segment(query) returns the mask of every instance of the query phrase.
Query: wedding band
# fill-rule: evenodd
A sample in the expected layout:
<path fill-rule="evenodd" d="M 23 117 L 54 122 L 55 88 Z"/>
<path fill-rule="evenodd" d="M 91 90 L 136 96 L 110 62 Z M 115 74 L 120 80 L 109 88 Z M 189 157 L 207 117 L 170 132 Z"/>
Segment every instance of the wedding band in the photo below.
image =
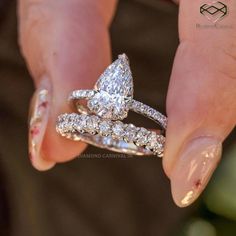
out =
<path fill-rule="evenodd" d="M 162 158 L 164 149 L 165 137 L 162 135 L 160 135 L 153 131 L 148 130 L 142 127 L 137 127 L 132 124 L 126 124 L 120 121 L 115 121 L 109 120 L 99 117 L 95 115 L 89 115 L 73 113 L 69 114 L 66 113 L 59 116 L 56 127 L 57 132 L 66 138 L 71 139 L 77 141 L 83 141 L 85 142 L 101 148 L 105 148 L 113 151 L 125 153 L 129 154 L 142 155 L 156 155 Z"/>
<path fill-rule="evenodd" d="M 69 96 L 68 100 L 74 104 L 79 112 L 85 114 L 94 114 L 106 119 L 115 120 L 122 120 L 127 117 L 129 109 L 144 116 L 154 121 L 159 124 L 162 128 L 166 129 L 167 123 L 167 118 L 159 112 L 151 107 L 133 99 L 133 80 L 131 71 L 129 65 L 128 57 L 124 54 L 118 56 L 118 59 L 109 66 L 100 77 L 96 83 L 93 90 L 76 90 L 72 92 Z M 83 99 L 87 100 L 87 106 L 82 103 Z"/>

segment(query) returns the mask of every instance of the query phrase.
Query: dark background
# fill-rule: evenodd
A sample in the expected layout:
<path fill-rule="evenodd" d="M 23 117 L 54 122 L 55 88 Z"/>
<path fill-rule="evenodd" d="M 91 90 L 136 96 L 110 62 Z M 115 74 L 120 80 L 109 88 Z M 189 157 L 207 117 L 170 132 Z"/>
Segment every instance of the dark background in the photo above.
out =
<path fill-rule="evenodd" d="M 27 117 L 29 101 L 34 89 L 33 85 L 23 60 L 20 55 L 17 43 L 16 1 L 0 1 L 0 152 L 0 235 L 27 236 L 72 236 L 76 235 L 87 236 L 173 236 L 177 235 L 188 236 L 236 236 L 236 182 L 235 133 L 230 136 L 226 144 L 224 152 L 226 156 L 204 195 L 193 205 L 184 209 L 177 208 L 171 198 L 169 182 L 163 172 L 160 159 L 153 158 L 145 159 L 136 158 L 132 159 L 91 159 L 81 158 L 62 165 L 58 165 L 52 170 L 44 173 L 38 172 L 32 168 L 27 156 Z M 178 42 L 177 24 L 178 8 L 172 2 L 155 0 L 124 0 L 119 3 L 118 10 L 111 28 L 111 33 L 113 52 L 114 57 L 123 52 L 129 56 L 135 81 L 135 98 L 164 112 L 167 89 L 171 68 Z M 130 114 L 130 118 L 137 126 L 145 123 L 145 127 L 152 127 L 152 122 L 137 115 Z M 94 155 L 108 152 L 90 146 L 85 153 Z"/>

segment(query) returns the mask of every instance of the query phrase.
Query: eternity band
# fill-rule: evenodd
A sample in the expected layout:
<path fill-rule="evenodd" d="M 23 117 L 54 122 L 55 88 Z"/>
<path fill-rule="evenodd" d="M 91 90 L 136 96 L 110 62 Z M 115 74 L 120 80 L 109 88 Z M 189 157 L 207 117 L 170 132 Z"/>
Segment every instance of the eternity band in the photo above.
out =
<path fill-rule="evenodd" d="M 129 154 L 142 155 L 156 155 L 160 157 L 163 157 L 163 152 L 165 140 L 164 136 L 156 133 L 156 132 L 148 130 L 142 127 L 137 127 L 132 124 L 126 124 L 120 121 L 113 121 L 101 118 L 95 115 L 89 115 L 73 113 L 69 114 L 66 113 L 59 116 L 56 127 L 57 132 L 64 137 L 77 141 L 83 141 L 85 142 L 101 148 L 105 148 L 113 151 L 125 153 Z"/>

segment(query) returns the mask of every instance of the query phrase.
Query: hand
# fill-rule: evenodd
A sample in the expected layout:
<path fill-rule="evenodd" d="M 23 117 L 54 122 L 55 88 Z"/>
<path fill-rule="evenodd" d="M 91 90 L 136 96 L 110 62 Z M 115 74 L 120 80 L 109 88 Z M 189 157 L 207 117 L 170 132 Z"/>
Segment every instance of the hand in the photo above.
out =
<path fill-rule="evenodd" d="M 166 137 L 166 146 L 163 164 L 166 174 L 170 177 L 173 197 L 177 205 L 183 207 L 192 203 L 200 194 L 207 184 L 221 157 L 222 143 L 234 127 L 236 122 L 236 10 L 236 6 L 232 0 L 226 2 L 229 9 L 229 14 L 218 24 L 228 26 L 232 26 L 232 28 L 197 28 L 196 24 L 206 25 L 212 23 L 199 13 L 199 8 L 206 2 L 203 0 L 197 1 L 181 0 L 179 8 L 179 33 L 180 43 L 176 55 L 173 67 L 167 100 L 167 107 L 168 125 Z"/>
<path fill-rule="evenodd" d="M 110 62 L 110 45 L 108 32 L 109 24 L 111 20 L 115 4 L 115 0 L 69 0 L 71 1 L 63 0 L 59 1 L 49 0 L 19 0 L 19 40 L 22 52 L 27 62 L 28 66 L 37 88 L 31 103 L 31 114 L 29 132 L 30 137 L 29 142 L 30 158 L 34 167 L 39 170 L 46 170 L 52 167 L 58 162 L 64 162 L 73 158 L 84 150 L 86 146 L 83 142 L 75 145 L 73 141 L 67 140 L 59 136 L 55 130 L 55 122 L 59 113 L 70 112 L 66 102 L 68 93 L 77 88 L 88 88 L 94 85 L 96 79 Z"/>
<path fill-rule="evenodd" d="M 173 196 L 176 204 L 182 207 L 191 204 L 200 194 L 206 185 L 217 164 L 220 159 L 222 143 L 235 125 L 236 109 L 235 93 L 236 89 L 236 49 L 234 41 L 236 37 L 235 13 L 236 9 L 230 1 L 228 5 L 231 10 L 231 14 L 224 18 L 224 25 L 234 25 L 233 29 L 196 29 L 196 23 L 207 24 L 205 18 L 199 14 L 199 8 L 203 0 L 199 2 L 191 2 L 187 0 L 182 0 L 180 4 L 179 21 L 180 44 L 177 51 L 170 82 L 167 103 L 168 126 L 165 155 L 163 159 L 163 166 L 166 173 L 170 177 Z M 33 100 L 33 117 L 30 128 L 30 146 L 32 163 L 38 170 L 45 170 L 50 168 L 57 162 L 62 162 L 71 159 L 85 148 L 85 144 L 74 145 L 74 142 L 62 138 L 55 133 L 55 122 L 57 115 L 69 109 L 63 105 L 68 94 L 72 89 L 91 87 L 99 75 L 110 61 L 110 52 L 108 30 L 108 26 L 113 14 L 115 3 L 109 0 L 101 2 L 76 0 L 69 3 L 65 1 L 46 1 L 20 0 L 20 40 L 22 48 L 22 52 L 26 59 L 37 88 L 36 94 Z M 38 111 L 40 114 L 39 118 L 35 116 Z M 41 91 L 41 100 L 39 97 Z M 103 10 L 98 7 L 102 6 Z"/>

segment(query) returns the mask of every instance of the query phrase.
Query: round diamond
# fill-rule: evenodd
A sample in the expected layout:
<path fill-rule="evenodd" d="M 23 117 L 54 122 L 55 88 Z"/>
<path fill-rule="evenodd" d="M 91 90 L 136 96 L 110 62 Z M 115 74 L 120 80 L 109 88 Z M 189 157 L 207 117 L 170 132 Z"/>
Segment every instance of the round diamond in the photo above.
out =
<path fill-rule="evenodd" d="M 150 131 L 149 131 L 144 128 L 140 128 L 140 129 L 137 134 L 136 137 L 136 141 L 138 145 L 142 146 L 147 144 L 148 140 L 148 135 Z"/>
<path fill-rule="evenodd" d="M 127 142 L 133 142 L 135 140 L 136 134 L 136 128 L 133 124 L 129 124 L 125 130 L 125 137 L 124 137 Z"/>
<path fill-rule="evenodd" d="M 164 142 L 165 144 L 165 137 L 161 135 L 159 135 L 152 131 L 150 135 L 148 137 L 148 142 L 147 147 L 152 150 L 153 150 L 154 153 L 161 157 L 162 155 L 163 157 Z"/>
<path fill-rule="evenodd" d="M 77 123 L 76 131 L 77 129 L 79 132 L 85 129 L 86 129 L 87 122 L 88 118 L 88 116 L 84 114 L 82 114 L 81 116 L 80 114 L 79 121 Z"/>
<path fill-rule="evenodd" d="M 99 125 L 99 129 L 101 134 L 104 135 L 108 135 L 110 132 L 110 123 L 107 121 L 102 121 Z"/>
<path fill-rule="evenodd" d="M 157 135 L 153 130 L 148 137 L 148 142 L 147 147 L 151 149 L 153 149 L 157 142 L 158 142 L 157 137 Z"/>
<path fill-rule="evenodd" d="M 148 112 L 147 110 L 147 115 L 150 117 L 152 117 L 154 112 L 152 108 L 149 108 Z"/>
<path fill-rule="evenodd" d="M 95 116 L 92 116 L 88 118 L 86 124 L 86 131 L 90 133 L 95 133 L 96 129 L 97 131 L 98 126 L 99 118 Z"/>
<path fill-rule="evenodd" d="M 124 132 L 123 125 L 123 123 L 118 121 L 119 122 L 116 122 L 112 128 L 114 138 L 116 138 L 121 139 Z"/>
<path fill-rule="evenodd" d="M 157 142 L 153 148 L 153 152 L 158 154 L 163 152 L 163 148 L 164 148 L 163 144 L 159 142 Z"/>

